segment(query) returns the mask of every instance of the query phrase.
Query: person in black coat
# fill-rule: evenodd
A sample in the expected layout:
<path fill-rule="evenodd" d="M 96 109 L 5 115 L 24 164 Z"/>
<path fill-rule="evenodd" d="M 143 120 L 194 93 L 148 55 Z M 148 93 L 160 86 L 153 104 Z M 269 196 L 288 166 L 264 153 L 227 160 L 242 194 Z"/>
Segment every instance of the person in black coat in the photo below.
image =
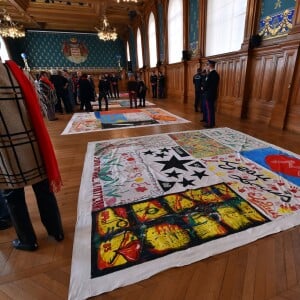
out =
<path fill-rule="evenodd" d="M 163 72 L 158 72 L 158 98 L 165 98 L 165 75 L 161 73 Z"/>
<path fill-rule="evenodd" d="M 81 103 L 80 105 L 80 109 L 83 110 L 85 106 L 85 110 L 88 112 L 93 112 L 92 106 L 91 105 L 91 101 L 95 100 L 94 99 L 94 91 L 92 86 L 88 78 L 87 74 L 82 74 L 82 75 L 78 83 L 80 96 Z"/>
<path fill-rule="evenodd" d="M 204 119 L 207 123 L 203 127 L 209 128 L 213 128 L 215 125 L 215 108 L 218 92 L 218 87 L 220 78 L 219 75 L 215 69 L 215 66 L 216 62 L 211 60 L 208 60 L 208 74 L 206 78 L 204 86 L 205 108 L 204 115 Z"/>
<path fill-rule="evenodd" d="M 144 81 L 143 80 L 139 80 L 138 85 L 138 89 L 139 105 L 141 107 L 145 107 L 145 100 L 147 88 Z"/>
<path fill-rule="evenodd" d="M 200 67 L 199 69 L 198 67 L 197 72 L 193 77 L 193 82 L 195 90 L 195 97 L 194 106 L 195 112 L 197 112 L 201 109 L 202 112 L 201 105 L 201 99 L 202 77 L 201 75 L 202 71 Z"/>
<path fill-rule="evenodd" d="M 153 70 L 150 76 L 150 81 L 152 89 L 152 98 L 157 98 L 157 82 L 158 78 L 154 71 Z"/>
<path fill-rule="evenodd" d="M 113 87 L 113 92 L 115 99 L 119 99 L 119 89 L 118 85 L 119 77 L 114 74 L 112 74 L 111 81 L 112 89 Z"/>
<path fill-rule="evenodd" d="M 134 100 L 135 108 L 137 108 L 137 99 L 138 87 L 138 83 L 133 75 L 129 79 L 127 86 L 127 89 L 129 94 L 130 104 L 130 108 L 133 108 L 133 102 Z"/>
<path fill-rule="evenodd" d="M 99 93 L 98 99 L 99 107 L 100 112 L 102 109 L 102 99 L 104 99 L 105 103 L 105 109 L 107 112 L 108 108 L 108 100 L 106 92 L 106 84 L 104 76 L 100 76 L 99 85 L 98 83 Z"/>

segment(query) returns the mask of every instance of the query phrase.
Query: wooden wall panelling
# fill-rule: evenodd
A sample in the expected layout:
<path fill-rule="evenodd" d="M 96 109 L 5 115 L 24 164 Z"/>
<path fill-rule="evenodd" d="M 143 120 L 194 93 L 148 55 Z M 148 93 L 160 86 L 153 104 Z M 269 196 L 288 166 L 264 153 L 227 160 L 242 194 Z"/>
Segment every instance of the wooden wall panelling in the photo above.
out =
<path fill-rule="evenodd" d="M 217 105 L 217 110 L 223 114 L 224 114 L 239 118 L 241 117 L 243 104 L 245 84 L 246 85 L 246 81 L 247 61 L 248 63 L 247 53 L 230 53 L 232 54 L 223 57 L 219 57 L 216 67 L 218 74 L 219 72 L 220 78 Z"/>
<path fill-rule="evenodd" d="M 171 64 L 167 66 L 166 71 L 167 69 L 167 91 L 168 97 L 172 97 L 172 96 L 180 98 L 180 100 L 184 101 L 184 63 L 174 63 L 176 64 Z"/>
<path fill-rule="evenodd" d="M 251 53 L 253 54 L 250 61 L 250 74 L 247 81 L 251 86 L 248 99 L 247 100 L 247 118 L 251 120 L 263 122 L 264 123 L 277 128 L 283 128 L 284 124 L 290 91 L 288 87 L 292 83 L 293 72 L 297 50 L 293 45 L 278 48 L 278 44 L 271 47 L 257 49 Z"/>
<path fill-rule="evenodd" d="M 248 120 L 258 121 L 267 124 L 270 122 L 273 106 L 274 108 L 274 102 L 272 98 L 273 93 L 274 81 L 277 65 L 278 60 L 274 56 L 274 54 L 269 54 L 267 55 L 256 55 L 252 57 L 250 62 L 251 68 L 250 74 L 247 85 L 248 83 L 250 85 L 249 94 L 249 98 L 248 102 L 246 115 Z"/>
<path fill-rule="evenodd" d="M 198 67 L 199 69 L 199 62 L 195 60 L 191 60 L 193 61 L 188 61 L 187 66 L 187 70 L 186 74 L 187 78 L 187 89 L 186 102 L 189 103 L 194 104 L 195 94 L 195 90 L 193 82 L 193 77 L 197 72 Z"/>
<path fill-rule="evenodd" d="M 299 43 L 288 46 L 282 47 L 282 51 L 283 55 L 282 60 L 282 65 L 276 73 L 278 77 L 274 85 L 274 97 L 276 101 L 272 114 L 270 125 L 274 127 L 282 129 L 285 127 L 285 123 L 290 103 L 290 98 L 292 95 L 292 89 L 295 69 L 296 59 L 298 54 L 299 48 Z M 299 121 L 300 114 L 298 114 L 298 123 Z"/>
<path fill-rule="evenodd" d="M 300 121 L 299 123 L 300 117 L 300 54 L 298 50 L 298 56 L 296 61 L 296 65 L 294 70 L 294 79 L 292 84 L 291 85 L 291 95 L 288 107 L 287 112 L 285 127 L 288 130 L 294 131 L 298 133 L 300 133 Z"/>
<path fill-rule="evenodd" d="M 270 125 L 277 128 L 282 129 L 284 128 L 286 116 L 289 100 L 291 89 L 290 89 L 292 82 L 295 64 L 297 50 L 294 48 L 289 48 L 289 50 L 285 46 L 282 50 L 282 55 L 278 61 L 278 67 L 274 84 L 274 91 L 273 98 L 275 102 L 270 122 Z"/>

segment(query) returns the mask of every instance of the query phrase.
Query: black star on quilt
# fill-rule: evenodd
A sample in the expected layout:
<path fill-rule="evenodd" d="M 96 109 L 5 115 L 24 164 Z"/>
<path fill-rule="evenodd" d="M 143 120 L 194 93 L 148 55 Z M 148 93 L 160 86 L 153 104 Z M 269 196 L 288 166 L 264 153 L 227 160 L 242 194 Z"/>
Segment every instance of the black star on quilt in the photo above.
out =
<path fill-rule="evenodd" d="M 183 186 L 184 187 L 188 186 L 189 185 L 195 186 L 194 185 L 194 180 L 188 180 L 184 178 L 183 179 L 183 180 L 177 183 L 181 183 Z"/>
<path fill-rule="evenodd" d="M 161 187 L 164 191 L 165 192 L 171 189 L 176 183 L 177 182 L 167 182 L 158 180 L 158 184 L 159 183 Z"/>
<path fill-rule="evenodd" d="M 187 168 L 183 165 L 188 163 L 194 160 L 179 160 L 174 156 L 173 155 L 169 161 L 156 161 L 156 162 L 164 165 L 164 166 L 161 171 L 164 171 L 169 169 L 174 168 L 185 170 L 187 170 Z"/>
<path fill-rule="evenodd" d="M 190 176 L 195 176 L 199 178 L 199 179 L 203 179 L 201 178 L 205 176 L 210 176 L 206 174 L 205 175 L 205 170 L 201 172 L 194 171 L 194 174 Z"/>
<path fill-rule="evenodd" d="M 153 155 L 154 152 L 150 150 L 147 151 L 142 154 L 149 155 Z"/>
<path fill-rule="evenodd" d="M 167 177 L 173 177 L 178 178 L 178 175 L 181 175 L 181 173 L 178 173 L 174 170 L 173 172 L 167 173 L 165 173 L 169 176 Z"/>
<path fill-rule="evenodd" d="M 170 151 L 168 150 L 170 149 L 164 148 L 159 150 L 163 153 L 164 152 L 168 153 Z"/>

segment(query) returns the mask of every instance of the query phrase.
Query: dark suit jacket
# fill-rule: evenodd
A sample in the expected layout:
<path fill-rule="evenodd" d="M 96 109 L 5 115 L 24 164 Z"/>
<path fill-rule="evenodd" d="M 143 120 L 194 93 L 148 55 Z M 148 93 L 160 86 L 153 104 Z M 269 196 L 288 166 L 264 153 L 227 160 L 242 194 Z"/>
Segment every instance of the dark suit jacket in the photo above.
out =
<path fill-rule="evenodd" d="M 213 102 L 216 101 L 218 92 L 219 78 L 219 76 L 215 69 L 208 73 L 204 87 L 204 90 L 206 95 L 206 99 Z"/>

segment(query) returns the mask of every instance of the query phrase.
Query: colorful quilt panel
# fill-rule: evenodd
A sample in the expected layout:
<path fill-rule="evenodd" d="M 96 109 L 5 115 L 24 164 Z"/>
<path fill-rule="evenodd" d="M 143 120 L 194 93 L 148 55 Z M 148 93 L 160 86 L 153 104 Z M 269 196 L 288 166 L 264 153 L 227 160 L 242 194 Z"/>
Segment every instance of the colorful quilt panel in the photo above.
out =
<path fill-rule="evenodd" d="M 263 237 L 292 227 L 300 224 L 299 155 L 285 150 L 229 128 L 189 131 L 89 143 L 85 161 L 78 203 L 78 212 L 73 252 L 69 299 L 85 299 L 147 278 L 171 267 L 183 266 L 251 242 Z"/>

